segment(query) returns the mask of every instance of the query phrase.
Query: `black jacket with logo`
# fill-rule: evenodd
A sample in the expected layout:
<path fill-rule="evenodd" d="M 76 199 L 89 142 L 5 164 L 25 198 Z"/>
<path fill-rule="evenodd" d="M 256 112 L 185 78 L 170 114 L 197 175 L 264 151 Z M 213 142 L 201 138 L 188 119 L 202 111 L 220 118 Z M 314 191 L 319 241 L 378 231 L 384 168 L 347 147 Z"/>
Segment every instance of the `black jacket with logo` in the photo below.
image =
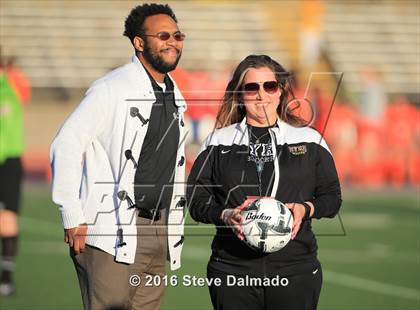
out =
<path fill-rule="evenodd" d="M 224 128 L 218 129 L 208 136 L 193 166 L 188 180 L 187 199 L 190 213 L 193 219 L 199 222 L 215 224 L 217 229 L 212 245 L 212 254 L 208 268 L 218 272 L 240 275 L 261 276 L 289 275 L 312 270 L 318 267 L 316 238 L 311 229 L 311 220 L 304 221 L 295 239 L 291 241 L 282 250 L 269 254 L 261 253 L 249 247 L 235 236 L 231 228 L 227 226 L 219 219 L 224 208 L 234 208 L 242 204 L 246 197 L 255 195 L 258 187 L 254 173 L 249 172 L 249 149 L 250 141 L 248 125 L 243 121 Z M 271 189 L 267 194 L 284 203 L 311 201 L 315 208 L 313 218 L 334 217 L 338 212 L 341 205 L 341 190 L 332 155 L 325 142 L 317 131 L 309 127 L 297 128 L 279 120 L 276 126 L 269 128 L 275 164 L 270 166 L 272 170 Z"/>

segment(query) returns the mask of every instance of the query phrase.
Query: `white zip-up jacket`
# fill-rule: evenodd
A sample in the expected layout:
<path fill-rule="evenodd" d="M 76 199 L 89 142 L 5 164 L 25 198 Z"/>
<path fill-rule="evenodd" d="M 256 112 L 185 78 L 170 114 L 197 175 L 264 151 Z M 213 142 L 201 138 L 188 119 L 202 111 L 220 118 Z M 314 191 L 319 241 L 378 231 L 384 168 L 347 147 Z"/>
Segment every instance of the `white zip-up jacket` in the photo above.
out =
<path fill-rule="evenodd" d="M 87 243 L 115 256 L 116 262 L 134 263 L 137 243 L 136 213 L 134 208 L 129 209 L 128 201 L 121 201 L 118 197 L 118 192 L 124 191 L 134 200 L 134 185 L 135 169 L 129 169 L 129 163 L 124 154 L 124 150 L 131 149 L 133 158 L 139 158 L 148 125 L 142 123 L 138 117 L 129 112 L 135 106 L 144 119 L 149 119 L 153 103 L 156 101 L 150 78 L 137 57 L 133 55 L 132 62 L 112 71 L 93 83 L 80 104 L 64 123 L 53 141 L 50 151 L 50 159 L 53 173 L 52 190 L 53 201 L 60 206 L 62 222 L 65 229 L 76 227 L 83 223 L 88 223 Z M 168 245 L 171 269 L 179 269 L 183 243 L 184 221 L 183 203 L 179 203 L 185 196 L 185 161 L 179 161 L 185 154 L 183 115 L 187 105 L 173 80 L 175 101 L 178 109 L 178 123 L 180 135 L 180 145 L 177 151 L 174 184 L 168 218 Z"/>

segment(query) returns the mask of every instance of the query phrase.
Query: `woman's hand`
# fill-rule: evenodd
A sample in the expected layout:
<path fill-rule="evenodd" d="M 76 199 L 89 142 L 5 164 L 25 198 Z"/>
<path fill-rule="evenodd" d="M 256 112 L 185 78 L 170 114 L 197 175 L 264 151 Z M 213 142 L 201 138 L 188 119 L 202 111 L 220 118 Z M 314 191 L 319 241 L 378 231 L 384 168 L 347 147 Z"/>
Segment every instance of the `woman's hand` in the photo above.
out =
<path fill-rule="evenodd" d="M 227 225 L 231 226 L 235 234 L 240 240 L 244 240 L 244 236 L 242 227 L 243 217 L 240 213 L 246 207 L 251 203 L 261 197 L 250 197 L 245 200 L 239 207 L 231 209 L 226 209 L 222 211 L 221 217 L 222 221 L 226 223 Z"/>
<path fill-rule="evenodd" d="M 306 210 L 303 204 L 299 203 L 285 203 L 286 207 L 289 208 L 293 215 L 293 225 L 292 229 L 291 240 L 294 240 L 300 228 L 303 219 L 305 215 Z M 314 211 L 314 207 L 312 203 L 310 202 L 306 202 L 310 207 L 310 217 L 312 216 Z"/>
<path fill-rule="evenodd" d="M 241 214 L 240 215 L 241 209 L 238 208 L 229 209 L 225 209 L 222 213 L 221 218 L 224 222 L 232 228 L 235 234 L 240 240 L 244 240 L 243 230 L 241 224 L 243 220 L 243 218 Z"/>

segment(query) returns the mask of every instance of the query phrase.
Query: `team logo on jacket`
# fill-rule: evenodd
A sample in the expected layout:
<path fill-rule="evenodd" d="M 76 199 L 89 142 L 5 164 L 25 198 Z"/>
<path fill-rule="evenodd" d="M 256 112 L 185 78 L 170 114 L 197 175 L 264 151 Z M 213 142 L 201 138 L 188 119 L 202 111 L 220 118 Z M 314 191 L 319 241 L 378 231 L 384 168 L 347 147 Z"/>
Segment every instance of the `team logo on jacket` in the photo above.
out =
<path fill-rule="evenodd" d="M 249 152 L 248 161 L 259 163 L 271 162 L 275 160 L 274 159 L 272 147 L 271 143 L 257 143 L 259 144 L 250 143 L 249 148 Z"/>
<path fill-rule="evenodd" d="M 306 145 L 300 145 L 296 146 L 289 146 L 289 152 L 294 155 L 303 155 L 307 153 L 307 150 Z"/>

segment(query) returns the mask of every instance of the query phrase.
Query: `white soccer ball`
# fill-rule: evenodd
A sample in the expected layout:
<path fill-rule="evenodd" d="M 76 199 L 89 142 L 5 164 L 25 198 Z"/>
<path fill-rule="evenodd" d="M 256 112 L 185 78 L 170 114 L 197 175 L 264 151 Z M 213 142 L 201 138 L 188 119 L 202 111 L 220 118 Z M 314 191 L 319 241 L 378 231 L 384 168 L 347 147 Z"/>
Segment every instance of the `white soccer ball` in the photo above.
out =
<path fill-rule="evenodd" d="M 241 213 L 244 218 L 243 225 L 242 224 L 245 239 L 244 240 L 248 245 L 254 249 L 267 253 L 271 253 L 279 250 L 286 246 L 290 240 L 293 223 L 293 216 L 289 209 L 282 203 L 272 198 L 261 198 L 253 202 L 241 211 Z"/>

